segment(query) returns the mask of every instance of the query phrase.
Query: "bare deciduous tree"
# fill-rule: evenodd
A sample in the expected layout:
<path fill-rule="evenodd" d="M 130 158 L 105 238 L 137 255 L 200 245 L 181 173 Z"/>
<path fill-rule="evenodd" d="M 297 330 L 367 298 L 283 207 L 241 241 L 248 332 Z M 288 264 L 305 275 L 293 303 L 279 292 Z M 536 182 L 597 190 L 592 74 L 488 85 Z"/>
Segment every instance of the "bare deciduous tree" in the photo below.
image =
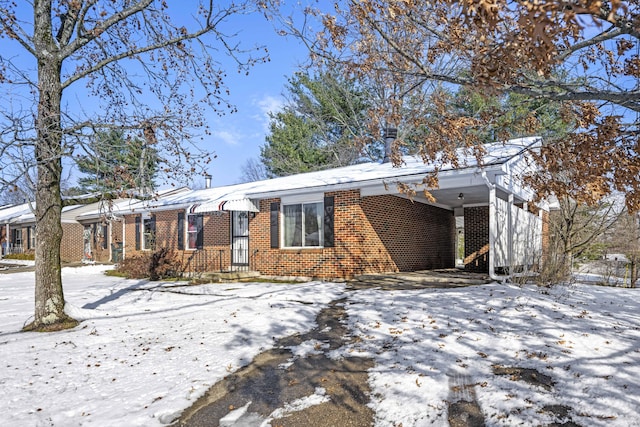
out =
<path fill-rule="evenodd" d="M 224 80 L 229 66 L 245 73 L 254 62 L 266 60 L 266 51 L 257 47 L 245 51 L 239 44 L 234 29 L 225 23 L 239 14 L 263 13 L 267 5 L 265 1 L 216 2 L 204 1 L 175 2 L 160 0 L 118 0 L 103 2 L 92 0 L 35 0 L 31 2 L 0 1 L 0 35 L 3 45 L 0 55 L 0 84 L 3 100 L 0 110 L 0 153 L 4 162 L 0 177 L 2 185 L 11 185 L 21 176 L 35 176 L 35 212 L 37 224 L 35 317 L 30 329 L 51 329 L 76 324 L 65 313 L 60 267 L 61 211 L 64 203 L 60 193 L 63 159 L 72 156 L 77 147 L 88 144 L 92 135 L 112 129 L 124 129 L 145 139 L 160 155 L 159 171 L 167 176 L 184 177 L 197 170 L 199 164 L 209 162 L 209 153 L 199 151 L 196 144 L 198 135 L 206 134 L 205 110 L 222 114 L 235 109 L 225 100 L 228 93 Z"/>
<path fill-rule="evenodd" d="M 560 103 L 560 112 L 565 122 L 573 124 L 573 130 L 561 139 L 548 141 L 538 158 L 549 174 L 531 177 L 531 181 L 541 192 L 572 195 L 579 200 L 592 203 L 613 192 L 625 193 L 627 206 L 631 211 L 640 209 L 640 133 L 638 129 L 640 109 L 640 1 L 526 1 L 510 2 L 454 0 L 439 1 L 349 0 L 335 3 L 332 10 L 306 9 L 304 25 L 292 20 L 284 20 L 290 31 L 306 42 L 315 60 L 342 70 L 350 76 L 378 76 L 377 80 L 386 82 L 386 101 L 373 107 L 370 115 L 383 124 L 407 123 L 416 129 L 425 129 L 420 142 L 420 153 L 429 162 L 439 150 L 453 154 L 453 146 L 461 144 L 477 152 L 480 132 L 469 131 L 494 122 L 502 110 L 486 111 L 482 118 L 459 114 L 448 108 L 443 88 L 467 87 L 490 95 L 509 93 L 520 95 L 523 103 L 547 101 Z M 433 121 L 418 108 L 411 114 L 403 104 L 404 95 L 413 91 L 421 93 L 437 113 L 438 121 Z M 533 109 L 521 118 L 520 134 L 538 132 L 540 124 Z M 575 180 L 565 181 L 558 172 L 570 166 L 576 166 Z M 497 132 L 497 138 L 509 138 L 509 132 Z M 309 26 L 320 21 L 321 31 Z M 380 134 L 372 127 L 371 135 L 376 138 Z"/>

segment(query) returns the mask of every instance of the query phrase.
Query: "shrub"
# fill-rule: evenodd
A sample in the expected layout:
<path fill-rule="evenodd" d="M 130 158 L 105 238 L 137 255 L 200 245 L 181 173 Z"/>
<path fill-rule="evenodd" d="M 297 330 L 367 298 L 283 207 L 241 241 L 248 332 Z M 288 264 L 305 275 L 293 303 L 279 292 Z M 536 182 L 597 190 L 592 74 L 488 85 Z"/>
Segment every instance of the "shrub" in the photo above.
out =
<path fill-rule="evenodd" d="M 120 262 L 118 266 L 117 271 L 130 279 L 141 279 L 150 277 L 149 271 L 150 259 L 149 261 L 150 256 L 147 254 L 137 254 L 135 255 L 129 256 Z"/>
<path fill-rule="evenodd" d="M 169 277 L 174 277 L 178 276 L 178 272 L 181 271 L 181 263 L 174 253 L 166 248 L 162 248 L 151 254 L 149 269 L 151 280 L 157 280 Z"/>
<path fill-rule="evenodd" d="M 181 261 L 176 257 L 174 253 L 166 248 L 162 248 L 152 253 L 145 253 L 133 255 L 126 258 L 121 262 L 116 270 L 118 274 L 121 274 L 130 279 L 136 279 L 149 278 L 154 281 L 170 277 L 178 277 L 182 268 Z"/>
<path fill-rule="evenodd" d="M 24 260 L 35 260 L 35 254 L 33 253 L 22 253 L 18 254 L 8 254 L 4 256 L 5 259 Z"/>

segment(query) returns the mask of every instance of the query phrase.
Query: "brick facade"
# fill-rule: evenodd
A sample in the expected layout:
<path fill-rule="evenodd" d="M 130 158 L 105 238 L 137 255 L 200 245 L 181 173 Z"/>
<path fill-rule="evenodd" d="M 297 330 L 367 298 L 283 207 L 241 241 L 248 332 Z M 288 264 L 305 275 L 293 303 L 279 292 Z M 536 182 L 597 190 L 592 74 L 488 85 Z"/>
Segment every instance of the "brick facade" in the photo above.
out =
<path fill-rule="evenodd" d="M 178 220 L 179 214 L 184 214 L 185 222 L 183 230 L 186 230 L 186 221 L 187 215 L 185 210 L 157 211 L 150 216 L 155 218 L 155 248 L 169 248 L 182 263 L 186 272 L 219 271 L 227 271 L 231 263 L 230 222 L 230 212 L 219 212 L 202 214 L 203 220 L 203 248 L 198 250 L 188 249 L 186 232 L 184 238 L 185 250 L 178 249 Z M 135 218 L 141 215 L 127 215 L 125 219 L 125 242 L 124 249 L 125 257 L 151 251 L 151 249 L 142 249 L 136 250 L 136 225 Z"/>
<path fill-rule="evenodd" d="M 465 270 L 473 272 L 487 273 L 489 270 L 489 206 L 482 206 L 478 207 L 464 207 L 464 246 L 465 248 L 464 261 Z"/>
<path fill-rule="evenodd" d="M 393 260 L 399 271 L 413 271 L 426 269 L 449 268 L 455 266 L 455 219 L 452 211 L 416 202 L 393 196 L 376 196 L 363 198 L 363 206 L 368 221 Z"/>
<path fill-rule="evenodd" d="M 82 260 L 84 252 L 83 236 L 84 226 L 78 223 L 66 223 L 62 223 L 62 228 L 63 232 L 61 246 L 61 252 L 60 254 L 62 262 L 78 262 Z"/>
<path fill-rule="evenodd" d="M 422 269 L 454 267 L 455 222 L 453 212 L 393 196 L 381 196 L 361 197 L 358 189 L 324 194 L 334 198 L 334 246 L 318 248 L 271 248 L 271 202 L 279 203 L 281 199 L 265 199 L 260 201 L 260 212 L 249 215 L 249 268 L 265 275 L 290 276 L 303 276 L 321 278 L 348 278 L 358 274 L 384 272 L 410 271 Z M 156 248 L 167 247 L 181 257 L 186 271 L 224 271 L 229 269 L 231 261 L 231 212 L 218 212 L 203 215 L 204 242 L 202 250 L 178 250 L 178 216 L 182 210 L 155 212 L 156 236 Z M 142 252 L 135 249 L 135 215 L 126 216 L 125 252 L 127 256 Z M 278 232 L 281 228 L 282 216 L 278 215 Z"/>
<path fill-rule="evenodd" d="M 381 196 L 361 197 L 358 190 L 325 193 L 334 198 L 334 247 L 313 249 L 289 249 L 285 248 L 271 249 L 270 244 L 270 204 L 280 199 L 261 200 L 260 211 L 250 223 L 250 234 L 252 253 L 255 257 L 253 267 L 265 275 L 283 275 L 308 276 L 322 278 L 351 277 L 358 274 L 405 271 L 433 268 L 454 267 L 454 251 L 455 223 L 453 212 L 392 196 Z"/>

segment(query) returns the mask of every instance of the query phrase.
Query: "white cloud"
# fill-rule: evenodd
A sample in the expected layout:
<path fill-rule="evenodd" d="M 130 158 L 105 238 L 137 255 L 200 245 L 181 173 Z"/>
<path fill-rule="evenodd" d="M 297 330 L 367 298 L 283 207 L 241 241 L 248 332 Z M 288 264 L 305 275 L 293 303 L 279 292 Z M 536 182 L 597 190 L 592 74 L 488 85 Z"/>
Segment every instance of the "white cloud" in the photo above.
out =
<path fill-rule="evenodd" d="M 242 135 L 238 132 L 231 131 L 227 130 L 220 130 L 218 131 L 213 131 L 213 136 L 216 141 L 220 141 L 226 145 L 234 146 L 239 144 L 242 139 Z"/>
<path fill-rule="evenodd" d="M 256 101 L 255 103 L 259 108 L 264 115 L 268 115 L 269 112 L 274 113 L 282 109 L 283 105 L 284 105 L 284 101 L 282 97 L 276 97 L 269 95 L 267 95 L 262 98 Z"/>
<path fill-rule="evenodd" d="M 275 97 L 271 95 L 266 95 L 261 98 L 254 101 L 253 104 L 258 107 L 259 113 L 253 116 L 256 122 L 260 123 L 263 130 L 265 134 L 268 133 L 269 117 L 269 113 L 275 113 L 283 109 L 284 104 L 284 100 L 281 96 L 279 97 Z"/>

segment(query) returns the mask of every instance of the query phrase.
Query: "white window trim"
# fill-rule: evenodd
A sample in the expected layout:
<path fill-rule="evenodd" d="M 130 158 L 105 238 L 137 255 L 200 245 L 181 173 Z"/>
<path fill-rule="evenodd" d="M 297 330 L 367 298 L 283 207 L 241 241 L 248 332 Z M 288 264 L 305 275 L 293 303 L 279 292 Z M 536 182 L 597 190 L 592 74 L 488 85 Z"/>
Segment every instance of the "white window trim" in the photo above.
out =
<path fill-rule="evenodd" d="M 186 212 L 185 219 L 184 218 L 185 223 L 184 228 L 185 237 L 184 248 L 185 251 L 194 251 L 198 250 L 197 242 L 195 247 L 190 247 L 190 241 L 189 236 L 190 238 L 189 225 L 189 218 L 192 216 L 202 216 L 202 229 L 204 233 L 204 214 L 200 213 L 192 213 Z M 197 235 L 196 236 L 196 243 L 197 241 Z M 204 241 L 203 244 L 204 247 Z M 197 229 L 196 232 L 197 233 Z"/>
<path fill-rule="evenodd" d="M 316 195 L 312 196 L 307 195 L 303 196 L 290 196 L 281 198 L 279 217 L 279 222 L 280 248 L 285 249 L 307 250 L 322 249 L 324 248 L 324 193 L 320 196 Z M 318 246 L 285 246 L 285 221 L 284 210 L 285 206 L 296 205 L 304 205 L 307 204 L 321 204 L 321 219 L 318 230 L 320 241 Z"/>

